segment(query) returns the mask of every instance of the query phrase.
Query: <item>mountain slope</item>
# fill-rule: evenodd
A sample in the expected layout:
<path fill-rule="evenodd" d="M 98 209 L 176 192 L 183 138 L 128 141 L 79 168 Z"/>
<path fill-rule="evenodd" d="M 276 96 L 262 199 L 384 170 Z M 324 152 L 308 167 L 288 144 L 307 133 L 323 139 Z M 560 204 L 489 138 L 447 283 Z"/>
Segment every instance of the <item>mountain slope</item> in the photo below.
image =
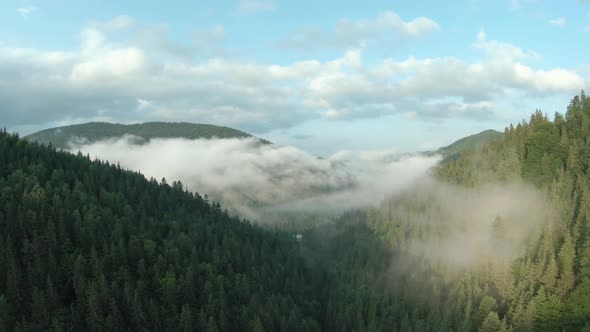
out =
<path fill-rule="evenodd" d="M 87 123 L 60 127 L 43 130 L 25 137 L 25 139 L 42 143 L 51 143 L 54 147 L 63 148 L 68 148 L 68 143 L 74 140 L 81 140 L 85 142 L 90 143 L 110 138 L 115 138 L 127 135 L 131 135 L 139 137 L 147 141 L 154 138 L 166 138 L 209 139 L 214 137 L 219 138 L 245 138 L 253 136 L 241 131 L 227 127 L 223 127 L 205 124 L 156 122 L 151 122 L 127 125 L 102 122 L 91 122 Z M 263 143 L 269 143 L 266 141 L 262 140 Z"/>
<path fill-rule="evenodd" d="M 456 159 L 463 154 L 477 149 L 488 143 L 503 137 L 504 134 L 498 131 L 489 129 L 476 134 L 468 136 L 458 140 L 447 146 L 439 148 L 436 152 L 440 154 L 444 157 L 445 162 L 451 161 Z"/>
<path fill-rule="evenodd" d="M 325 267 L 331 275 L 325 287 L 326 325 L 333 330 L 348 331 L 585 331 L 590 331 L 590 99 L 582 93 L 571 101 L 564 116 L 557 113 L 553 122 L 540 112 L 534 113 L 529 120 L 507 128 L 504 139 L 496 139 L 439 166 L 433 174 L 435 178 L 395 195 L 373 208 L 354 214 L 345 214 L 337 221 L 322 225 L 302 238 L 304 248 L 319 255 L 316 264 Z M 522 199 L 533 193 L 534 200 Z"/>
<path fill-rule="evenodd" d="M 211 204 L 200 196 L 184 190 L 182 184 L 148 180 L 138 173 L 123 170 L 119 167 L 25 141 L 0 130 L 0 261 L 0 331 L 42 331 L 47 330 L 94 331 L 155 330 L 162 331 L 319 331 L 315 292 L 310 289 L 311 275 L 299 254 L 299 245 L 292 235 L 263 229 L 230 216 L 217 204 Z"/>

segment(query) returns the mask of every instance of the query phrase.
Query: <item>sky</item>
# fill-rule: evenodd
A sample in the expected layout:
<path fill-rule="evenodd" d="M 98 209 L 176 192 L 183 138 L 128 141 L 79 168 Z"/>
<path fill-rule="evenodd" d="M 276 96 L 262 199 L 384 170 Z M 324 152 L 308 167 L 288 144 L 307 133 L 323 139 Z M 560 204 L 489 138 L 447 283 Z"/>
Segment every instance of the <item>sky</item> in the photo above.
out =
<path fill-rule="evenodd" d="M 91 121 L 130 123 L 153 121 L 179 121 L 214 124 L 236 128 L 280 144 L 291 145 L 322 156 L 343 150 L 392 149 L 402 152 L 432 149 L 485 129 L 503 129 L 526 118 L 538 108 L 551 116 L 557 111 L 564 113 L 571 98 L 590 83 L 590 0 L 543 1 L 539 0 L 390 1 L 291 1 L 269 0 L 185 1 L 23 0 L 4 0 L 0 4 L 0 126 L 24 135 L 46 128 Z"/>

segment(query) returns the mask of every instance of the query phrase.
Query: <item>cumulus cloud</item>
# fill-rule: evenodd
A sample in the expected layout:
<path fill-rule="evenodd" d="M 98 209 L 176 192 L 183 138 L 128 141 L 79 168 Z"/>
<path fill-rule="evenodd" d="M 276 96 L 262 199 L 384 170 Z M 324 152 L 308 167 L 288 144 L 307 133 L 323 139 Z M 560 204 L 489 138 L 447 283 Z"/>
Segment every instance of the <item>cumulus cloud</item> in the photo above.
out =
<path fill-rule="evenodd" d="M 271 0 L 239 0 L 238 6 L 235 12 L 240 15 L 247 15 L 259 13 L 261 12 L 272 11 L 276 10 L 277 6 L 275 2 Z"/>
<path fill-rule="evenodd" d="M 317 118 L 338 121 L 395 114 L 410 114 L 416 119 L 464 118 L 484 120 L 495 118 L 497 101 L 513 98 L 539 97 L 560 94 L 570 95 L 586 87 L 586 81 L 577 72 L 563 68 L 538 69 L 524 63 L 535 54 L 512 45 L 488 39 L 483 31 L 478 35 L 475 45 L 489 56 L 481 61 L 466 61 L 451 57 L 365 60 L 364 48 L 352 48 L 340 55 L 328 60 L 307 59 L 284 64 L 260 63 L 217 57 L 207 50 L 208 57 L 194 57 L 195 51 L 171 40 L 165 27 L 155 28 L 160 34 L 153 34 L 139 43 L 112 43 L 108 32 L 95 25 L 83 29 L 78 51 L 46 51 L 0 46 L 0 99 L 4 103 L 0 113 L 8 128 L 29 126 L 74 119 L 81 121 L 99 118 L 118 122 L 157 121 L 185 121 L 222 124 L 257 133 L 294 126 Z M 215 26 L 196 37 L 208 46 L 224 40 L 225 32 L 222 26 Z M 385 23 L 356 23 L 351 25 L 370 30 Z M 401 28 L 417 34 L 421 29 L 404 27 L 411 22 L 398 23 Z"/>
<path fill-rule="evenodd" d="M 306 28 L 298 31 L 293 35 L 279 42 L 279 46 L 288 49 L 306 50 L 329 47 L 334 48 L 339 48 L 356 47 L 377 39 L 382 39 L 387 41 L 419 38 L 440 30 L 439 24 L 430 18 L 424 17 L 418 17 L 406 22 L 395 12 L 388 11 L 379 14 L 375 17 L 371 19 L 362 19 L 356 20 L 344 19 L 340 20 L 333 30 L 329 31 L 315 28 Z"/>
<path fill-rule="evenodd" d="M 75 65 L 72 69 L 70 76 L 71 81 L 86 81 L 95 82 L 105 80 L 120 80 L 132 77 L 139 78 L 149 70 L 149 63 L 143 51 L 134 47 L 129 48 L 110 50 L 101 53 Z"/>
<path fill-rule="evenodd" d="M 136 145 L 132 136 L 89 144 L 72 144 L 72 151 L 81 151 L 95 157 L 119 163 L 124 167 L 140 171 L 147 176 L 159 179 L 165 177 L 170 183 L 174 180 L 180 180 L 190 189 L 220 201 L 227 207 L 249 218 L 257 219 L 277 213 L 302 210 L 322 214 L 329 214 L 339 212 L 346 208 L 360 208 L 377 202 L 387 195 L 405 188 L 427 172 L 438 161 L 438 157 L 410 156 L 403 157 L 391 151 L 354 152 L 344 151 L 327 158 L 319 158 L 291 146 L 261 145 L 257 139 L 213 139 L 209 140 L 155 139 L 146 144 Z"/>
<path fill-rule="evenodd" d="M 17 8 L 17 12 L 23 17 L 27 17 L 28 16 L 39 9 L 38 7 L 34 6 L 23 6 L 25 7 L 21 7 Z"/>

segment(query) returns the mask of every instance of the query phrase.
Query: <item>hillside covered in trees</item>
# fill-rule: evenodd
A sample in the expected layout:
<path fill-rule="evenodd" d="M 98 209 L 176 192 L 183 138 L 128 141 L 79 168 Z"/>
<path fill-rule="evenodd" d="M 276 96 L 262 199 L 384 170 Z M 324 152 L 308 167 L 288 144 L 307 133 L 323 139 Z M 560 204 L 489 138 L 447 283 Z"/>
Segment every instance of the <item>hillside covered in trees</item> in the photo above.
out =
<path fill-rule="evenodd" d="M 242 138 L 253 137 L 249 134 L 232 128 L 203 124 L 197 124 L 182 122 L 178 123 L 166 122 L 150 122 L 126 125 L 124 124 L 115 124 L 103 122 L 92 122 L 88 123 L 60 127 L 43 130 L 25 137 L 25 139 L 42 143 L 51 143 L 54 147 L 67 149 L 69 143 L 79 141 L 82 143 L 88 144 L 108 139 L 119 138 L 125 135 L 131 135 L 146 141 L 156 138 L 175 138 L 198 139 L 225 138 Z M 262 140 L 265 144 L 269 142 Z"/>
<path fill-rule="evenodd" d="M 317 230 L 306 235 L 311 250 L 324 253 L 332 281 L 328 291 L 326 318 L 332 330 L 391 331 L 590 331 L 590 99 L 583 93 L 573 99 L 564 115 L 557 113 L 552 121 L 538 110 L 529 120 L 507 128 L 503 137 L 437 168 L 435 184 L 428 183 L 386 200 L 379 206 L 357 214 L 347 214 L 334 223 L 320 227 L 320 231 L 331 236 L 331 242 L 317 236 Z M 479 220 L 479 210 L 499 200 L 500 206 L 518 202 L 506 215 L 490 216 L 489 220 Z M 508 189 L 492 191 L 496 196 L 483 196 L 478 204 L 473 197 L 485 193 L 488 187 Z M 535 205 L 517 196 L 531 192 L 539 195 Z"/>
<path fill-rule="evenodd" d="M 590 331 L 590 99 L 583 93 L 573 99 L 564 115 L 557 113 L 552 120 L 538 110 L 526 121 L 507 127 L 504 134 L 435 168 L 433 175 L 367 209 L 347 212 L 334 220 L 310 227 L 300 238 L 286 232 L 262 228 L 226 214 L 221 206 L 185 189 L 179 182 L 157 181 L 110 164 L 62 152 L 2 132 L 0 139 L 0 266 L 6 266 L 0 273 L 0 330 L 53 330 L 321 331 Z"/>
<path fill-rule="evenodd" d="M 263 331 L 291 331 L 320 330 L 316 315 L 318 303 L 310 287 L 311 274 L 298 254 L 298 244 L 292 235 L 268 231 L 229 215 L 217 204 L 212 204 L 199 195 L 187 192 L 180 183 L 145 179 L 141 174 L 123 170 L 119 167 L 34 144 L 2 131 L 0 140 L 0 267 L 0 331 L 68 330 L 73 331 L 163 330 L 172 331 Z"/>
<path fill-rule="evenodd" d="M 443 163 L 454 160 L 458 159 L 462 155 L 469 152 L 473 151 L 489 143 L 502 137 L 504 133 L 489 129 L 491 130 L 486 130 L 479 133 L 462 138 L 458 140 L 447 146 L 442 147 L 435 151 L 444 157 Z"/>

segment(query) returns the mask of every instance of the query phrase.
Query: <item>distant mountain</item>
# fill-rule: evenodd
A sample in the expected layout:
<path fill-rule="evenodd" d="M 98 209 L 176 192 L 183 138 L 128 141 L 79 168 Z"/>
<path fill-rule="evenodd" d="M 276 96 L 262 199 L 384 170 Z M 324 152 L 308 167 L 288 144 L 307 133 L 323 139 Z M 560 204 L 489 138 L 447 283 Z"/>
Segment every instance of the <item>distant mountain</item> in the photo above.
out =
<path fill-rule="evenodd" d="M 108 123 L 104 122 L 92 122 L 88 123 L 66 126 L 43 130 L 25 137 L 25 139 L 42 143 L 51 143 L 54 147 L 61 148 L 68 148 L 68 143 L 74 140 L 83 140 L 89 143 L 100 141 L 106 139 L 120 137 L 126 135 L 133 135 L 148 141 L 155 138 L 164 138 L 209 139 L 214 137 L 221 138 L 244 138 L 253 136 L 247 133 L 231 128 L 205 124 L 197 124 L 182 122 L 178 123 L 170 122 L 149 122 L 129 125 Z M 264 143 L 270 143 L 265 140 L 260 140 Z"/>
<path fill-rule="evenodd" d="M 443 156 L 443 163 L 454 160 L 458 159 L 458 157 L 465 153 L 475 150 L 484 145 L 495 140 L 500 138 L 504 136 L 503 133 L 495 130 L 489 129 L 473 135 L 462 138 L 447 146 L 440 148 L 435 152 Z"/>

